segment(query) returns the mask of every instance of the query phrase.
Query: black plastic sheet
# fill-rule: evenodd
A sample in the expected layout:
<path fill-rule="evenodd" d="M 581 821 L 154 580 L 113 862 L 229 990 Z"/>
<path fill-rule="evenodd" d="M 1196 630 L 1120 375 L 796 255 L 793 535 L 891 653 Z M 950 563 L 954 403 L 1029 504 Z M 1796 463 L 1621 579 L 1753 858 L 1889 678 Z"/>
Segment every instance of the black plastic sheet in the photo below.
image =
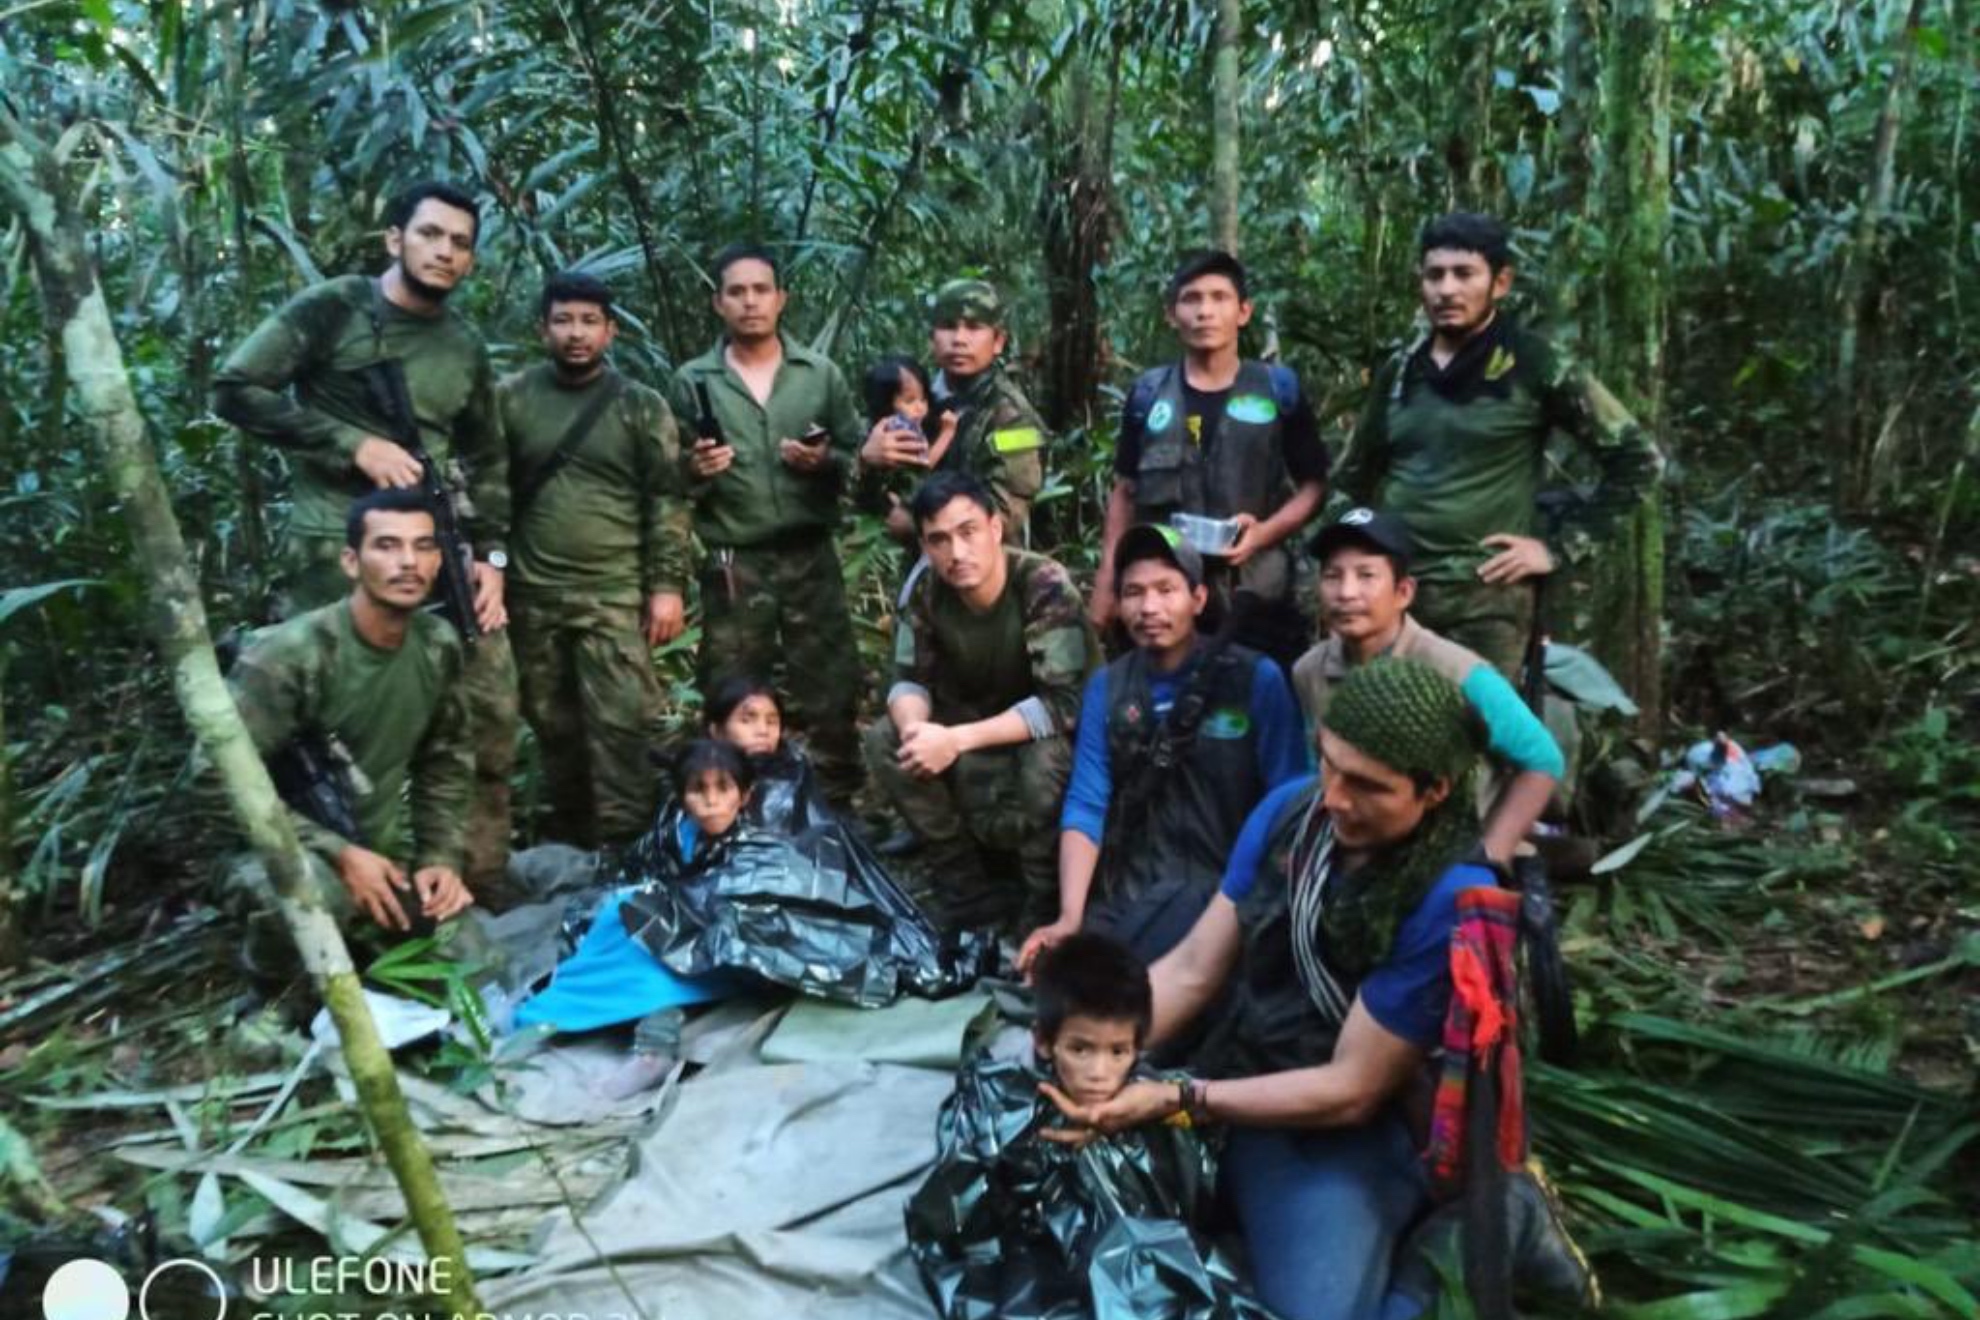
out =
<path fill-rule="evenodd" d="M 1037 1138 L 1039 1129 L 1065 1125 L 1066 1119 L 1037 1089 L 1042 1075 L 1024 1063 L 977 1060 L 964 1065 L 938 1122 L 938 1157 L 934 1169 L 909 1201 L 905 1218 L 910 1247 L 930 1296 L 945 1320 L 1073 1320 L 1082 1316 L 1102 1320 L 1269 1320 L 1271 1313 L 1240 1284 L 1228 1259 L 1204 1234 L 1214 1198 L 1214 1156 L 1200 1135 L 1172 1125 L 1152 1125 L 1091 1142 L 1078 1149 Z"/>
<path fill-rule="evenodd" d="M 651 831 L 626 852 L 621 882 L 642 886 L 624 907 L 629 930 L 673 971 L 689 976 L 720 970 L 744 971 L 817 997 L 869 1007 L 885 1006 L 907 993 L 935 999 L 965 990 L 987 969 L 995 948 L 978 935 L 946 940 L 892 878 L 871 850 L 818 801 L 803 761 L 787 755 L 771 758 L 761 770 L 750 811 L 742 826 L 720 840 L 708 861 L 683 869 L 667 849 L 680 818 L 677 805 L 665 809 Z"/>

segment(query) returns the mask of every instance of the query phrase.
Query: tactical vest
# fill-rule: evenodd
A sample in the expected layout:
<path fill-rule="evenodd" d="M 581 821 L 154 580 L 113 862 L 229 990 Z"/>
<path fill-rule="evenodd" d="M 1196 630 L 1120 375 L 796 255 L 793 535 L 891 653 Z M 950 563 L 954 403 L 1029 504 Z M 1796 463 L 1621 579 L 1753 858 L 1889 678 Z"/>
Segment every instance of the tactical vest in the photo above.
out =
<path fill-rule="evenodd" d="M 1249 814 L 1267 789 L 1257 765 L 1258 730 L 1250 726 L 1252 690 L 1259 656 L 1249 649 L 1225 643 L 1214 650 L 1201 644 L 1166 720 L 1156 718 L 1147 657 L 1137 648 L 1108 666 L 1107 740 L 1113 781 L 1104 833 L 1098 902 L 1087 924 L 1125 942 L 1143 959 L 1151 961 L 1181 941 L 1216 891 L 1230 851 Z"/>
<path fill-rule="evenodd" d="M 1250 892 L 1236 903 L 1241 942 L 1214 1019 L 1194 1054 L 1197 1069 L 1207 1077 L 1243 1077 L 1323 1064 L 1330 1060 L 1343 1022 L 1324 1017 L 1303 986 L 1295 959 L 1290 905 L 1291 857 L 1296 836 L 1321 787 L 1319 779 L 1290 797 L 1271 826 Z M 1334 978 L 1351 1004 L 1359 983 L 1336 973 Z"/>
<path fill-rule="evenodd" d="M 935 412 L 951 406 L 959 409 L 956 433 L 936 468 L 942 471 L 966 471 L 993 488 L 1006 521 L 1005 543 L 1022 547 L 1029 544 L 1028 523 L 1031 501 L 1042 488 L 1045 431 L 1029 403 L 1010 380 L 1001 364 L 994 364 L 959 393 L 945 393 L 935 401 Z"/>
<path fill-rule="evenodd" d="M 1139 464 L 1134 479 L 1136 521 L 1165 523 L 1173 512 L 1183 512 L 1223 518 L 1242 512 L 1266 519 L 1290 497 L 1292 486 L 1283 458 L 1282 424 L 1270 366 L 1248 359 L 1242 362 L 1214 436 L 1204 436 L 1205 445 L 1192 440 L 1187 429 L 1183 371 L 1179 363 L 1162 369 L 1145 423 Z M 1267 600 L 1283 600 L 1291 588 L 1291 552 L 1284 543 L 1249 560 L 1239 572 L 1240 585 Z"/>

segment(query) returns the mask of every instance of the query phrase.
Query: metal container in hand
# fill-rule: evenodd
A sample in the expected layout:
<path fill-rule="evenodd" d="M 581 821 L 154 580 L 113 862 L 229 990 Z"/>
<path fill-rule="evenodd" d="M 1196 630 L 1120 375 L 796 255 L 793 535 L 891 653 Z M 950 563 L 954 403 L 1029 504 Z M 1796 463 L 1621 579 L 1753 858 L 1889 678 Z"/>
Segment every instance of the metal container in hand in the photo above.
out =
<path fill-rule="evenodd" d="M 1179 512 L 1171 514 L 1170 523 L 1181 535 L 1186 543 L 1200 554 L 1221 556 L 1228 554 L 1235 546 L 1240 536 L 1241 526 L 1235 519 L 1221 519 Z"/>

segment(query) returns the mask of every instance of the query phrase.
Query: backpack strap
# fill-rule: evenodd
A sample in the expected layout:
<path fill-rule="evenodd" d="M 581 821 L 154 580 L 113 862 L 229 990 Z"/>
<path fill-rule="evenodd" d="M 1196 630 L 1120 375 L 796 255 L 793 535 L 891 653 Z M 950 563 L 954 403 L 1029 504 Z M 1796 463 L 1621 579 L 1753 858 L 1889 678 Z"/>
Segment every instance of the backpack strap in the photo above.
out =
<path fill-rule="evenodd" d="M 519 483 L 514 486 L 512 520 L 518 520 L 549 482 L 573 459 L 606 411 L 624 393 L 625 379 L 618 372 L 609 370 L 605 382 L 568 426 L 554 451 Z"/>

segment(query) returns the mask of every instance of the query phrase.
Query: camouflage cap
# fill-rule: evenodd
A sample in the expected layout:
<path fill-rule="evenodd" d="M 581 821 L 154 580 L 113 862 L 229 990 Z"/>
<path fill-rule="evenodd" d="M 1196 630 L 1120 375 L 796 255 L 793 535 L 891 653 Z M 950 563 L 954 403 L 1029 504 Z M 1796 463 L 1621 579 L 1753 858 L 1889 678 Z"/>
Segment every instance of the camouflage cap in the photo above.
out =
<path fill-rule="evenodd" d="M 943 284 L 935 295 L 932 305 L 932 320 L 938 324 L 964 319 L 999 328 L 1003 327 L 1005 311 L 1001 298 L 993 285 L 981 279 L 956 279 Z"/>

